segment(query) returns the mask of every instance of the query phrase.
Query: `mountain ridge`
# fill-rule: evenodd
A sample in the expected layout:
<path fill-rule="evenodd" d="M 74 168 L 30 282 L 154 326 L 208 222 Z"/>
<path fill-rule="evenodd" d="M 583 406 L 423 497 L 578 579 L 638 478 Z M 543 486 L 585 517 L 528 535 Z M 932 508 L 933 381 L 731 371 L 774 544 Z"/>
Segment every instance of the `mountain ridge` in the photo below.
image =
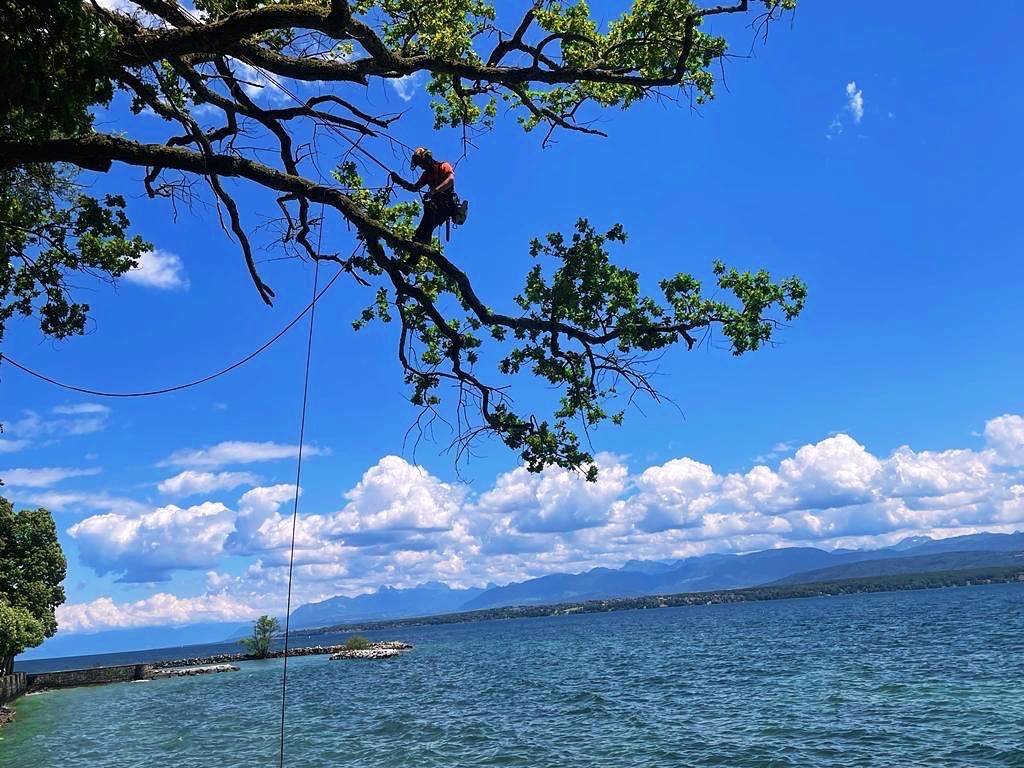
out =
<path fill-rule="evenodd" d="M 618 568 L 596 567 L 581 573 L 555 573 L 505 585 L 456 590 L 436 581 L 408 589 L 382 588 L 373 593 L 352 598 L 338 597 L 299 607 L 292 615 L 292 626 L 306 628 L 381 618 L 398 618 L 516 606 L 527 606 L 602 599 L 632 598 L 661 594 L 738 589 L 782 583 L 793 584 L 818 580 L 822 572 L 838 578 L 914 573 L 906 568 L 921 567 L 923 572 L 941 570 L 940 563 L 969 567 L 1011 564 L 1005 553 L 1024 552 L 1024 531 L 1011 534 L 981 533 L 941 539 L 919 536 L 906 538 L 889 547 L 870 550 L 825 550 L 813 547 L 787 547 L 742 554 L 714 553 L 668 562 L 631 559 Z"/>

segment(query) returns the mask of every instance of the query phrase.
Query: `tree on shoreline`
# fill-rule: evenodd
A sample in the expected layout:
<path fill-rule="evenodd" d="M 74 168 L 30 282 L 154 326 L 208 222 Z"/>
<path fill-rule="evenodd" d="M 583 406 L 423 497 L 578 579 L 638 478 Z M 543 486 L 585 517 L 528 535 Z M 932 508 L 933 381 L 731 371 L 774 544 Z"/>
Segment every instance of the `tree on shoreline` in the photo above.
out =
<path fill-rule="evenodd" d="M 260 659 L 266 659 L 269 655 L 273 635 L 281 629 L 279 619 L 264 615 L 255 621 L 253 635 L 240 641 L 249 653 Z"/>
<path fill-rule="evenodd" d="M 55 610 L 65 599 L 62 583 L 66 574 L 66 561 L 58 539 L 52 515 L 45 509 L 15 511 L 10 502 L 0 496 L 0 675 L 9 674 L 13 668 L 14 657 L 27 648 L 37 646 L 57 632 Z"/>
<path fill-rule="evenodd" d="M 142 187 L 150 198 L 177 206 L 211 203 L 238 244 L 257 294 L 269 305 L 275 296 L 254 259 L 256 229 L 234 197 L 244 185 L 273 200 L 279 239 L 264 245 L 296 259 L 332 261 L 370 292 L 354 327 L 376 320 L 396 324 L 396 352 L 422 427 L 441 421 L 454 425 L 452 446 L 461 457 L 479 437 L 497 437 L 535 472 L 551 464 L 597 475 L 585 438 L 598 424 L 620 422 L 638 394 L 661 398 L 651 379 L 659 354 L 681 343 L 691 350 L 710 331 L 720 332 L 736 356 L 770 343 L 778 324 L 799 315 L 807 289 L 796 277 L 776 281 L 765 271 L 743 272 L 714 261 L 711 291 L 686 271 L 663 278 L 658 296 L 644 295 L 637 272 L 613 264 L 608 250 L 627 241 L 623 226 L 596 227 L 582 214 L 566 235 L 555 231 L 532 241 L 528 252 L 536 261 L 518 294 L 499 297 L 505 311 L 479 294 L 470 275 L 438 247 L 411 241 L 416 203 L 392 203 L 381 155 L 402 144 L 392 135 L 401 114 L 372 114 L 364 96 L 368 85 L 425 75 L 437 129 L 456 129 L 468 148 L 474 135 L 497 124 L 500 106 L 527 131 L 595 133 L 594 113 L 664 98 L 702 104 L 714 97 L 716 70 L 728 51 L 726 37 L 701 31 L 705 20 L 753 16 L 752 25 L 760 35 L 796 0 L 766 0 L 702 7 L 691 0 L 633 0 L 613 22 L 601 22 L 583 1 L 536 0 L 504 19 L 488 0 L 448 0 L 424 4 L 416 0 L 195 0 L 195 13 L 170 0 L 134 0 L 137 11 L 113 10 L 94 0 L 45 0 L 32 4 L 0 0 L 5 46 L 0 63 L 13 86 L 3 98 L 0 132 L 0 240 L 0 324 L 15 314 L 40 313 L 44 333 L 60 337 L 82 332 L 88 307 L 72 299 L 68 278 L 83 271 L 115 279 L 136 263 L 149 244 L 129 233 L 120 196 L 99 196 L 47 180 L 73 178 L 73 168 L 109 173 L 118 163 L 143 170 Z M 124 133 L 96 131 L 91 114 L 116 96 L 160 120 L 166 138 L 154 144 L 133 121 Z M 518 377 L 534 377 L 558 392 L 556 401 L 521 411 L 511 397 Z M 349 242 L 315 246 L 327 216 L 344 220 L 353 232 Z M 260 102 L 259 89 L 271 89 L 285 101 Z M 364 180 L 357 160 L 377 176 Z"/>

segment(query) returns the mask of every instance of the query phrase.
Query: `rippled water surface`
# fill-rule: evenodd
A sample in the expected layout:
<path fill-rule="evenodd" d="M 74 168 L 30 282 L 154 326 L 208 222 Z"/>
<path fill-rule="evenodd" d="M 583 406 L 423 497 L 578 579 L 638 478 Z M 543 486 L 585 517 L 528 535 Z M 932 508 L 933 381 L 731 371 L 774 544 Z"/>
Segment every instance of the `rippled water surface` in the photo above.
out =
<path fill-rule="evenodd" d="M 574 768 L 631 766 L 1024 766 L 1024 584 L 933 591 L 614 613 L 433 627 L 388 634 L 417 644 L 412 654 L 384 662 L 331 662 L 322 656 L 290 661 L 286 765 L 297 768 L 511 766 Z M 238 673 L 50 692 L 18 700 L 16 722 L 0 732 L 0 764 L 3 768 L 150 766 L 241 768 L 276 765 L 281 662 L 245 662 Z"/>

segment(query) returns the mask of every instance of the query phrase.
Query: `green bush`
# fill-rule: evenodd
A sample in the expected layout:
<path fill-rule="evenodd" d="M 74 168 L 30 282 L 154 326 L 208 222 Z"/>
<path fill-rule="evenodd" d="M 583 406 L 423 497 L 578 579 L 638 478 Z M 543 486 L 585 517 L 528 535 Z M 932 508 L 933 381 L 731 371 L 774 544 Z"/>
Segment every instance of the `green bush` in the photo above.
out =
<path fill-rule="evenodd" d="M 371 641 L 361 635 L 354 635 L 346 641 L 344 646 L 345 650 L 364 650 L 369 649 L 372 645 Z"/>

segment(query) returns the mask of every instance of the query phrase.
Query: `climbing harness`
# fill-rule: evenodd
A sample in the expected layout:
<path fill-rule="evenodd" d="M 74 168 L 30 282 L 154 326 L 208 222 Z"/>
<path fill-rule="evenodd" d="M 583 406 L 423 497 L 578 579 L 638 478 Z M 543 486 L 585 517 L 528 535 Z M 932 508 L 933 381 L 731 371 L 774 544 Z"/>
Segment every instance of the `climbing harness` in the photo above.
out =
<path fill-rule="evenodd" d="M 468 217 L 469 201 L 461 199 L 453 188 L 440 193 L 427 192 L 422 195 L 425 211 L 428 207 L 432 210 L 437 222 L 437 229 L 444 223 L 445 227 L 445 242 L 450 241 L 451 227 L 464 225 Z"/>

